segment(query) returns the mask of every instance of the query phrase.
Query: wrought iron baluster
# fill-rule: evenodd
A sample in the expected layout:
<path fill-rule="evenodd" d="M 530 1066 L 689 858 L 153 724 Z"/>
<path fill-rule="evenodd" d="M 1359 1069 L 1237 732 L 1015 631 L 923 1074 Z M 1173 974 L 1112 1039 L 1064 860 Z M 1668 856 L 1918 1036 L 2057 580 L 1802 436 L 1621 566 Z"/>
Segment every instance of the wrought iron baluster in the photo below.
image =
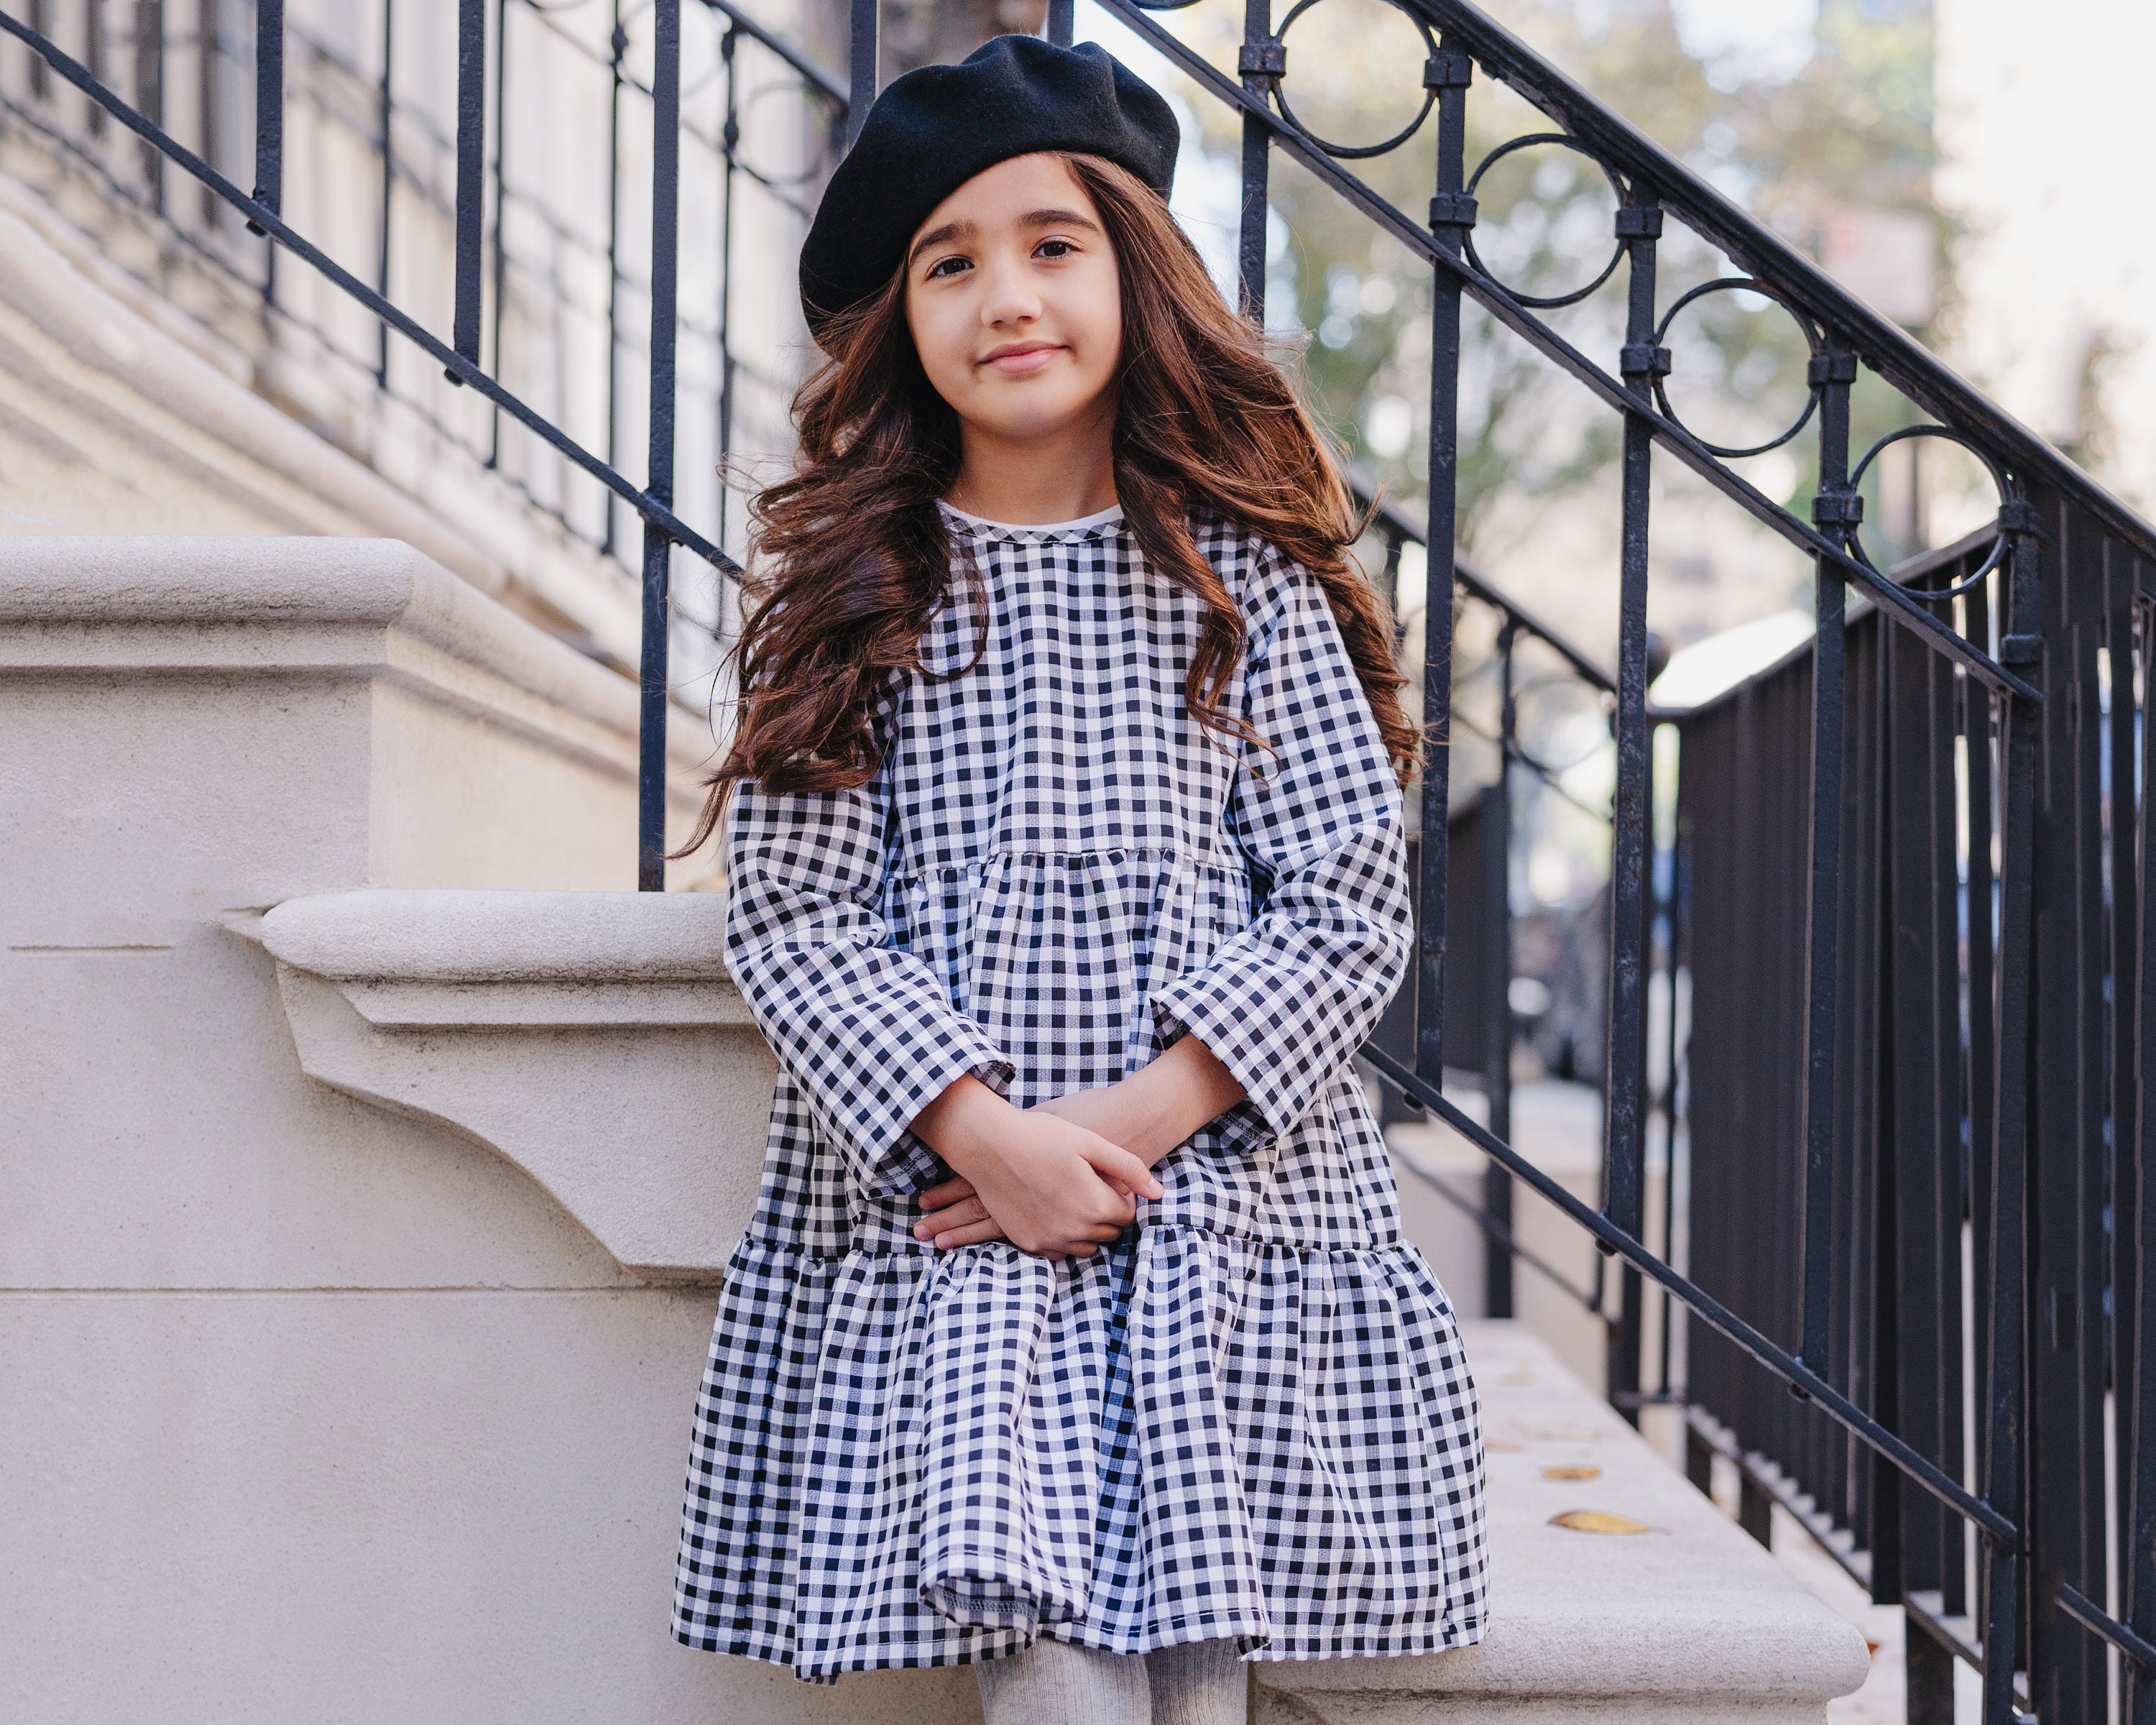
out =
<path fill-rule="evenodd" d="M 1425 560 L 1423 721 L 1415 1070 L 1433 1086 L 1442 1087 L 1453 631 L 1455 583 L 1461 290 L 1458 272 L 1441 266 L 1433 271 Z M 1465 192 L 1466 100 L 1473 69 L 1470 57 L 1443 39 L 1424 67 L 1424 83 L 1438 97 L 1435 187 L 1430 210 L 1430 229 L 1439 250 L 1457 259 L 1475 218 L 1475 200 Z"/>
<path fill-rule="evenodd" d="M 1689 913 L 1688 865 L 1685 842 L 1683 803 L 1672 809 L 1668 845 L 1657 867 L 1667 870 L 1661 881 L 1661 907 L 1667 999 L 1664 1028 L 1664 1081 L 1661 1111 L 1665 1127 L 1661 1253 L 1666 1261 L 1677 1265 L 1676 1240 L 1676 1195 L 1679 1186 L 1678 1144 L 1681 1106 L 1679 1083 L 1681 1051 L 1679 983 L 1684 954 L 1684 932 Z M 1659 1299 L 1659 1389 L 1666 1398 L 1678 1397 L 1682 1388 L 1674 1357 L 1681 1325 L 1678 1303 L 1663 1290 Z"/>
<path fill-rule="evenodd" d="M 2025 1425 L 2024 1311 L 2026 1289 L 2032 966 L 2036 782 L 2041 710 L 2029 697 L 2011 694 L 1993 697 L 1998 711 L 2000 791 L 2004 807 L 2000 848 L 2000 911 L 1995 1021 L 1998 1028 L 1989 1306 L 1984 1502 L 2017 1531 L 1989 1539 L 1983 1578 L 1984 1725 L 2012 1725 L 2016 1715 L 2015 1680 L 2024 1617 L 2020 1574 L 2024 1562 L 2022 1446 Z M 2039 542 L 2033 532 L 2017 536 L 2010 567 L 2000 663 L 2025 672 L 2034 670 L 2041 657 L 2038 596 Z"/>
<path fill-rule="evenodd" d="M 198 121 L 197 141 L 201 157 L 208 162 L 223 157 L 218 142 L 218 119 L 222 105 L 218 60 L 224 49 L 218 20 L 219 0 L 197 0 L 195 81 Z M 199 211 L 197 219 L 206 237 L 218 220 L 221 205 L 215 193 L 208 186 L 198 184 Z M 31 56 L 33 92 L 42 99 L 48 87 L 48 69 L 41 58 Z M 46 0 L 38 0 L 31 10 L 33 24 L 42 31 Z"/>
<path fill-rule="evenodd" d="M 381 67 L 377 91 L 377 131 L 381 158 L 377 214 L 379 225 L 377 265 L 377 289 L 386 298 L 389 295 L 394 178 L 393 102 L 393 99 L 396 0 L 382 0 L 382 32 L 380 39 Z M 389 330 L 386 324 L 377 326 L 376 378 L 378 388 L 388 388 L 389 362 Z"/>
<path fill-rule="evenodd" d="M 654 0 L 652 238 L 648 495 L 670 511 L 674 488 L 680 125 L 680 0 Z M 665 885 L 670 537 L 659 524 L 646 517 L 643 531 L 639 770 L 639 889 L 663 891 Z"/>
<path fill-rule="evenodd" d="M 2142 1638 L 2156 1643 L 2156 613 L 2145 601 L 2140 613 L 2140 742 L 2143 778 L 2138 788 L 2138 879 L 2132 882 L 2140 921 L 2133 1142 L 2138 1169 L 2134 1221 L 2138 1236 L 2135 1281 L 2118 1293 L 2135 1304 L 2131 1403 L 2122 1435 L 2131 1471 L 2125 1496 L 2128 1558 L 2119 1578 L 2127 1622 Z M 2126 1718 L 2129 1725 L 2156 1725 L 2156 1671 L 2142 1671 L 2129 1662 L 2126 1668 Z M 2129 784 L 2133 777 L 2130 760 L 2124 771 Z"/>
<path fill-rule="evenodd" d="M 48 99 L 51 92 L 51 74 L 43 58 L 33 54 L 29 58 L 29 84 L 32 97 L 40 102 Z M 52 33 L 51 9 L 52 0 L 28 0 L 28 19 L 30 28 L 41 36 L 49 37 Z M 198 0 L 206 7 L 214 4 L 214 0 Z M 206 146 L 203 154 L 210 154 Z"/>
<path fill-rule="evenodd" d="M 1840 893 L 1845 711 L 1845 583 L 1838 566 L 1823 557 L 1815 560 L 1815 616 L 1813 686 L 1812 768 L 1804 1051 L 1804 1199 L 1801 1286 L 1801 1357 L 1815 1369 L 1825 1370 L 1829 1355 L 1834 1177 L 1838 923 Z M 1861 518 L 1861 499 L 1848 487 L 1850 393 L 1858 362 L 1851 352 L 1816 353 L 1810 362 L 1810 379 L 1820 393 L 1820 481 L 1813 507 L 1814 522 L 1840 544 Z"/>
<path fill-rule="evenodd" d="M 491 372 L 499 378 L 502 364 L 503 326 L 506 313 L 506 173 L 507 117 L 510 109 L 506 48 L 508 0 L 494 0 L 493 57 L 494 60 L 493 195 L 494 213 L 490 255 L 495 312 L 491 327 Z M 486 465 L 490 470 L 499 468 L 501 454 L 503 418 L 499 404 L 491 404 Z"/>
<path fill-rule="evenodd" d="M 284 104 L 284 0 L 256 0 L 254 66 L 254 182 L 252 198 L 274 215 L 282 213 Z M 275 303 L 278 248 L 273 245 L 265 249 L 263 292 L 264 300 Z M 257 222 L 248 221 L 249 232 L 259 235 L 267 233 Z"/>
<path fill-rule="evenodd" d="M 1978 1343 L 1969 1362 L 1976 1415 L 1969 1430 L 1969 1478 L 1988 1478 L 1988 1425 L 1984 1413 L 1990 1405 L 1983 1302 L 1991 1282 L 1996 1086 L 1996 902 L 1993 836 L 1999 830 L 1994 762 L 1994 704 L 1975 680 L 1964 676 L 1961 689 L 1966 813 L 1967 1042 L 1964 1101 L 1968 1122 L 1969 1247 L 1973 1332 Z M 1979 583 L 1964 597 L 1963 632 L 1989 649 L 1994 608 L 1989 588 L 2005 587 L 1995 573 L 1988 583 Z"/>
<path fill-rule="evenodd" d="M 618 466 L 621 439 L 620 364 L 623 341 L 620 317 L 621 172 L 622 100 L 625 80 L 624 62 L 629 40 L 623 18 L 623 0 L 613 0 L 613 23 L 610 35 L 607 251 L 608 263 L 605 458 L 608 466 Z M 617 509 L 613 499 L 607 499 L 602 551 L 612 557 L 617 550 Z"/>
<path fill-rule="evenodd" d="M 485 0 L 459 0 L 458 74 L 456 157 L 454 299 L 453 344 L 457 352 L 476 365 L 480 357 L 482 301 L 485 80 Z M 460 382 L 452 372 L 451 382 Z"/>
<path fill-rule="evenodd" d="M 110 61 L 109 23 L 102 0 L 85 0 L 84 54 L 90 74 L 100 85 L 110 85 Z M 108 116 L 93 104 L 88 116 L 90 134 L 94 138 L 104 137 Z"/>
<path fill-rule="evenodd" d="M 2104 538 L 2086 511 L 2064 503 L 2053 514 L 2056 577 L 2041 595 L 2045 706 L 2040 743 L 2038 855 L 2033 937 L 2034 1040 L 2030 1118 L 2028 1466 L 2030 1488 L 2027 1585 L 2034 1599 L 2027 1664 L 2033 1705 L 2053 1719 L 2098 1717 L 2107 1690 L 2102 1646 L 2053 1605 L 2062 1585 L 2102 1594 L 2105 1541 L 2100 1525 L 2103 1469 L 2104 1333 L 2101 1279 L 2105 1110 L 2099 706 L 2097 647 L 2102 621 Z"/>
<path fill-rule="evenodd" d="M 2143 612 L 2137 598 L 2138 569 L 2126 547 L 2113 543 L 2107 583 L 2109 707 L 2107 722 L 2109 858 L 2112 907 L 2110 1093 L 2112 1231 L 2108 1289 L 2112 1304 L 2111 1358 L 2116 1435 L 2114 1486 L 2118 1512 L 2105 1534 L 2118 1582 L 2120 1615 L 2132 1628 L 2133 1570 L 2138 1560 L 2133 1512 L 2138 1458 L 2134 1447 L 2151 1434 L 2135 1417 L 2144 1389 L 2140 1374 L 2143 1344 L 2138 1296 L 2150 1237 L 2138 1228 L 2148 1169 L 2137 1153 L 2142 1038 L 2149 1027 L 2139 1009 L 2145 981 L 2140 972 L 2141 949 L 2146 937 L 2138 868 L 2142 799 L 2136 792 L 2136 745 L 2143 716 L 2136 699 L 2136 648 Z M 2128 1660 L 2121 1671 L 2131 1696 L 2133 1663 Z"/>
<path fill-rule="evenodd" d="M 1623 431 L 1619 666 L 1615 713 L 1616 780 L 1612 847 L 1609 1010 L 1605 1084 L 1605 1213 L 1614 1224 L 1636 1237 L 1642 1230 L 1642 1161 L 1645 1060 L 1645 944 L 1649 932 L 1646 871 L 1651 813 L 1651 756 L 1647 714 L 1648 644 L 1646 626 L 1652 439 L 1650 425 L 1639 413 L 1627 412 Z M 1668 371 L 1668 355 L 1656 345 L 1656 245 L 1664 218 L 1653 195 L 1642 193 L 1618 210 L 1615 228 L 1629 264 L 1626 335 L 1620 364 L 1627 387 L 1644 400 L 1655 380 Z M 1636 1395 L 1640 1384 L 1642 1287 L 1636 1271 L 1621 1270 L 1619 1315 L 1609 1338 L 1609 1390 L 1613 1399 Z M 1635 1402 L 1620 1404 L 1636 1424 Z"/>
<path fill-rule="evenodd" d="M 1262 328 L 1265 320 L 1270 126 L 1256 114 L 1244 115 L 1241 137 L 1241 193 L 1238 247 L 1239 311 Z M 1261 104 L 1270 100 L 1276 80 L 1285 73 L 1285 47 L 1271 35 L 1270 0 L 1245 0 L 1244 39 L 1239 52 L 1239 71 L 1243 86 Z"/>
<path fill-rule="evenodd" d="M 1881 1244 L 1879 1395 L 1893 1397 L 1892 1425 L 1920 1450 L 1952 1460 L 1959 1451 L 1960 1159 L 1958 1137 L 1958 976 L 1954 954 L 1952 667 L 1902 632 L 1878 633 L 1871 633 L 1885 654 L 1888 700 L 1886 733 L 1888 921 L 1875 946 L 1881 978 L 1876 996 L 1886 1015 L 1880 1043 L 1882 1223 L 1892 1221 Z M 1898 1491 L 1898 1477 L 1875 1468 L 1872 1599 L 1892 1605 L 1910 1591 L 1938 1592 L 1948 1613 L 1960 1609 L 1948 1596 L 1959 1592 L 1960 1528 L 1927 1501 Z M 1953 1725 L 1953 1657 L 1933 1637 L 1907 1638 L 1906 1686 L 1911 1725 Z M 1860 973 L 1867 967 L 1861 945 L 1851 956 Z"/>
<path fill-rule="evenodd" d="M 1388 530 L 1384 535 L 1385 551 L 1379 585 L 1394 624 L 1396 650 L 1404 639 L 1404 626 L 1401 620 L 1399 577 L 1404 535 L 1395 530 Z"/>
<path fill-rule="evenodd" d="M 165 19 L 163 0 L 135 0 L 134 80 L 136 105 L 148 120 L 161 127 L 164 123 Z M 145 140 L 139 146 L 141 170 L 149 188 L 152 211 L 162 216 L 165 211 L 164 163 L 161 151 Z"/>
<path fill-rule="evenodd" d="M 724 547 L 730 493 L 728 465 L 732 449 L 737 368 L 732 347 L 734 218 L 738 147 L 740 138 L 737 46 L 739 27 L 730 24 L 720 41 L 725 85 L 719 245 L 721 275 L 717 300 L 718 324 L 716 339 L 720 378 L 716 410 L 716 444 L 719 459 L 716 541 Z"/>
<path fill-rule="evenodd" d="M 1509 1143 L 1512 1136 L 1512 1016 L 1509 993 L 1513 963 L 1513 934 L 1509 889 L 1512 840 L 1512 764 L 1517 742 L 1517 706 L 1515 680 L 1516 621 L 1507 614 L 1500 628 L 1498 651 L 1500 721 L 1496 782 L 1484 793 L 1482 892 L 1483 1066 L 1490 1131 Z M 1508 1172 L 1494 1163 L 1485 1170 L 1482 1205 L 1491 1223 L 1485 1257 L 1485 1316 L 1506 1319 L 1514 1315 L 1514 1256 L 1496 1230 L 1511 1230 L 1513 1217 L 1513 1183 Z"/>
<path fill-rule="evenodd" d="M 879 73 L 879 13 L 877 0 L 851 0 L 850 16 L 850 89 L 844 135 L 844 146 L 850 150 L 877 94 Z"/>

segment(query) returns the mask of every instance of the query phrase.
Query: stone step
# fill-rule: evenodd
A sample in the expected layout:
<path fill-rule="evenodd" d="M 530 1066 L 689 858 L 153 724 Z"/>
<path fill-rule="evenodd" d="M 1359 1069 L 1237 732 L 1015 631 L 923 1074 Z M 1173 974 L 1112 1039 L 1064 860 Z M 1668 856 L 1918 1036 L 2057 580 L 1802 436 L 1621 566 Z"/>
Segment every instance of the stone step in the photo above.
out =
<path fill-rule="evenodd" d="M 1829 1700 L 1856 1689 L 1869 1670 L 1866 1641 L 1661 1460 L 1609 1406 L 1590 1394 L 1543 1342 L 1517 1322 L 1476 1321 L 1464 1327 L 1485 1414 L 1492 1605 L 1489 1625 L 1478 1646 L 1430 1656 L 1255 1666 L 1253 1725 L 1427 1725 L 1455 1720 L 1512 1725 L 1819 1725 Z M 1573 1531 L 1552 1520 L 1573 1511 L 1598 1512 L 1646 1527 L 1636 1534 Z"/>

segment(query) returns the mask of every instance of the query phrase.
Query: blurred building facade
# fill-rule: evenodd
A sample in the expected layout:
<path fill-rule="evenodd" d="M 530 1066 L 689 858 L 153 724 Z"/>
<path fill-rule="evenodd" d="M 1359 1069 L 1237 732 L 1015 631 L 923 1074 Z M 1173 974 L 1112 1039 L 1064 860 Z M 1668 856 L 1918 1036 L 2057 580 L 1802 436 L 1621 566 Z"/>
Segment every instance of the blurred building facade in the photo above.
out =
<path fill-rule="evenodd" d="M 621 670 L 636 664 L 638 532 L 633 511 L 309 269 L 249 232 L 243 219 L 13 40 L 0 46 L 0 218 L 11 223 L 0 309 L 13 349 L 0 427 L 0 531 L 357 531 L 408 538 L 530 619 Z M 486 7 L 487 91 L 480 363 L 568 436 L 641 484 L 649 365 L 651 12 L 613 0 L 501 0 Z M 820 87 L 716 6 L 684 8 L 677 510 L 694 527 L 738 551 L 742 511 L 719 481 L 726 458 L 752 465 L 790 447 L 785 407 L 805 354 L 791 261 L 842 122 L 844 15 L 836 0 L 762 0 L 737 13 L 831 74 Z M 451 334 L 456 253 L 457 7 L 448 0 L 293 0 L 286 10 L 282 214 L 334 259 L 444 340 Z M 245 0 L 39 0 L 18 13 L 244 191 L 254 187 L 254 8 Z M 706 696 L 722 598 L 708 567 L 676 559 L 676 691 L 695 706 Z"/>

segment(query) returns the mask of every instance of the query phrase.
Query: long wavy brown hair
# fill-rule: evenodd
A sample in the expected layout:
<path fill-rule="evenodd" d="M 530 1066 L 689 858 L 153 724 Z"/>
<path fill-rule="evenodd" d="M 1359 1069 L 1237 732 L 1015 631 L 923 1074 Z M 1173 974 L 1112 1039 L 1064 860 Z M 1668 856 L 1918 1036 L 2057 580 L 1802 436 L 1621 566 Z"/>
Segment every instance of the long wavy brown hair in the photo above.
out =
<path fill-rule="evenodd" d="M 829 361 L 804 382 L 793 404 L 800 448 L 794 471 L 752 499 L 752 557 L 742 583 L 743 621 L 732 655 L 741 693 L 736 731 L 684 854 L 699 848 L 718 825 L 732 786 L 747 778 L 779 793 L 847 789 L 870 779 L 882 763 L 877 710 L 901 679 L 916 670 L 927 622 L 953 578 L 954 545 L 936 506 L 959 474 L 957 417 L 928 382 L 907 329 L 903 267 L 880 295 L 821 333 Z M 1418 761 L 1419 735 L 1402 710 L 1391 618 L 1348 551 L 1364 526 L 1325 440 L 1267 353 L 1264 335 L 1228 308 L 1163 198 L 1127 171 L 1096 157 L 1062 155 L 1101 216 L 1119 267 L 1123 324 L 1112 455 L 1116 490 L 1126 521 L 1153 572 L 1193 593 L 1206 608 L 1184 685 L 1188 711 L 1207 733 L 1264 743 L 1225 703 L 1247 644 L 1247 623 L 1193 534 L 1208 516 L 1249 528 L 1322 583 L 1395 768 L 1404 785 Z"/>

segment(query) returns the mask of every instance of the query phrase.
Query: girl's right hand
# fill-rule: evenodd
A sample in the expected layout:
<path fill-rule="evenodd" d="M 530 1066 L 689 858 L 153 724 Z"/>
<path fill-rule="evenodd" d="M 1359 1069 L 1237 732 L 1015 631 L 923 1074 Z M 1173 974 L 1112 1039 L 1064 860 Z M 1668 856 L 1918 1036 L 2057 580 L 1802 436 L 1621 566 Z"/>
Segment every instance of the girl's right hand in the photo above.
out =
<path fill-rule="evenodd" d="M 1024 1251 L 1049 1257 L 1090 1256 L 1133 1221 L 1135 1202 L 1117 1187 L 1152 1199 L 1164 1192 L 1142 1159 L 1092 1131 L 1052 1114 L 1017 1108 L 971 1076 L 957 1081 L 916 1117 L 912 1129 L 973 1186 L 985 1214 L 982 1220 L 937 1235 L 938 1246 L 955 1246 L 1004 1236 Z"/>

